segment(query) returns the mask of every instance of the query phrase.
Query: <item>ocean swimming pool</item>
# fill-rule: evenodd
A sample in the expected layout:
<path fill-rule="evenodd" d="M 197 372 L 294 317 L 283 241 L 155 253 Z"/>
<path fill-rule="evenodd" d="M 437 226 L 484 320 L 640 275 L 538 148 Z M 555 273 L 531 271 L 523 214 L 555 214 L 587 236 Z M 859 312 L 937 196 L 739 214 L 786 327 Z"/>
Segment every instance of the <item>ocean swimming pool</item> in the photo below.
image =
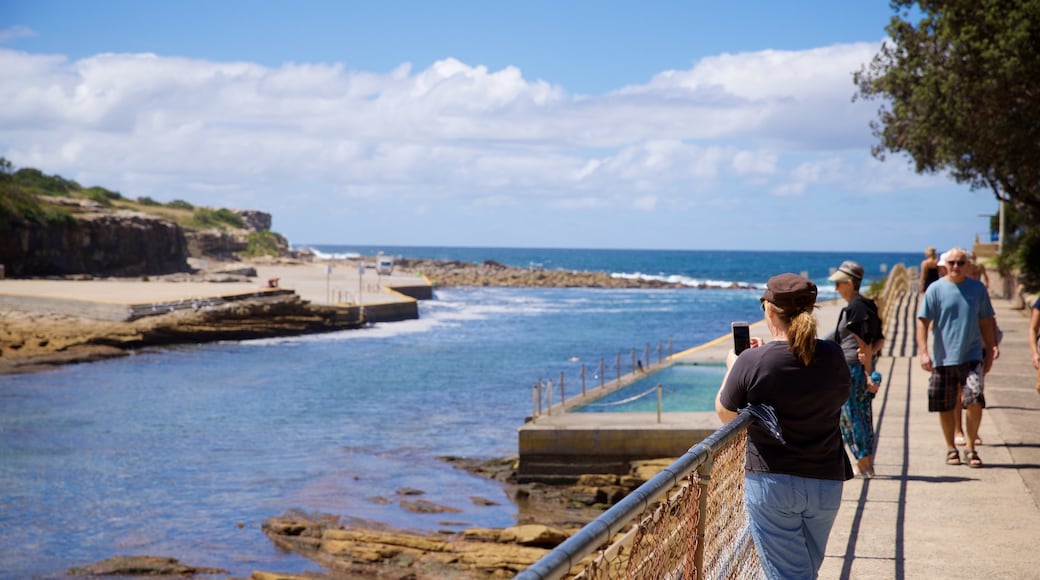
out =
<path fill-rule="evenodd" d="M 663 412 L 714 412 L 714 399 L 725 373 L 724 364 L 698 363 L 680 363 L 650 374 L 639 380 L 590 403 L 574 409 L 570 412 L 583 413 L 657 412 L 657 396 L 654 390 L 657 385 L 662 385 L 661 407 Z"/>

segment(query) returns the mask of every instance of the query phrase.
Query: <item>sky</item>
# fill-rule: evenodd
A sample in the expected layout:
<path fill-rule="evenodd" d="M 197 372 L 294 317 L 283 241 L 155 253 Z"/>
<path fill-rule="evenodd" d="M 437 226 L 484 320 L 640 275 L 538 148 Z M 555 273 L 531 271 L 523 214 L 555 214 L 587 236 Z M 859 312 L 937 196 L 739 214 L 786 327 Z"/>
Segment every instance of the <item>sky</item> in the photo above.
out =
<path fill-rule="evenodd" d="M 273 229 L 297 246 L 313 244 L 658 249 L 909 251 L 971 245 L 976 236 L 984 238 L 998 205 L 991 192 L 972 192 L 944 175 L 916 175 L 905 155 L 875 160 L 870 125 L 882 102 L 856 100 L 852 76 L 878 52 L 892 13 L 887 2 L 775 1 L 476 1 L 190 0 L 143 2 L 136 0 L 0 0 L 0 154 L 17 168 L 29 167 L 136 197 L 272 213 Z"/>

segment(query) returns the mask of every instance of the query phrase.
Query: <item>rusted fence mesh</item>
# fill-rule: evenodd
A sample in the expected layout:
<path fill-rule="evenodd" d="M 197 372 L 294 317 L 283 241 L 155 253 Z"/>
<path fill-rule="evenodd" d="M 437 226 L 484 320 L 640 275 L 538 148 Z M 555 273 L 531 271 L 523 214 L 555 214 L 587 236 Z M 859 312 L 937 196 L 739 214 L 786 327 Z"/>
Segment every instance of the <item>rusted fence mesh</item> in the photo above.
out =
<path fill-rule="evenodd" d="M 691 474 L 669 493 L 667 499 L 651 507 L 630 530 L 606 549 L 575 577 L 590 580 L 635 579 L 749 579 L 761 577 L 761 571 L 750 535 L 743 503 L 743 484 L 746 435 L 734 438 L 714 456 L 709 475 Z"/>
<path fill-rule="evenodd" d="M 742 416 L 736 425 L 725 426 L 666 470 L 677 476 L 662 494 L 655 490 L 667 477 L 658 476 L 634 492 L 648 499 L 643 509 L 636 511 L 619 503 L 533 567 L 521 573 L 518 578 L 578 578 L 584 580 L 644 579 L 759 579 L 762 574 L 748 526 L 743 499 L 747 422 Z"/>

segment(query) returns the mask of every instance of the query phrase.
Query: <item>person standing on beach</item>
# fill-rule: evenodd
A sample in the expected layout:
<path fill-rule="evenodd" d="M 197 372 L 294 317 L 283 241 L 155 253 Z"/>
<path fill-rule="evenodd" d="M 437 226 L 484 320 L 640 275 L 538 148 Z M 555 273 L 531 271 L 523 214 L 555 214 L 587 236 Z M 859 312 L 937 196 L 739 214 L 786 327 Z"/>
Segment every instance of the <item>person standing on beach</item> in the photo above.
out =
<path fill-rule="evenodd" d="M 934 247 L 928 246 L 925 251 L 925 259 L 921 262 L 920 269 L 920 293 L 923 294 L 929 285 L 939 279 L 940 275 L 936 250 Z"/>
<path fill-rule="evenodd" d="M 737 417 L 739 410 L 750 404 L 768 405 L 774 408 L 783 441 L 779 440 L 757 420 L 749 425 L 745 467 L 745 500 L 751 532 L 764 573 L 769 579 L 816 578 L 824 557 L 826 545 L 841 502 L 843 483 L 854 476 L 838 428 L 842 405 L 849 399 L 851 380 L 842 350 L 834 341 L 818 339 L 814 310 L 817 294 L 817 285 L 800 275 L 785 273 L 770 278 L 760 301 L 773 342 L 766 343 L 754 336 L 750 347 L 738 356 L 731 350 L 727 357 L 727 372 L 716 398 L 716 413 L 725 424 Z"/>
<path fill-rule="evenodd" d="M 847 306 L 841 310 L 833 338 L 841 347 L 850 372 L 852 382 L 851 395 L 842 407 L 840 425 L 843 440 L 856 460 L 858 474 L 866 479 L 874 476 L 873 455 L 875 444 L 875 436 L 873 425 L 872 401 L 880 386 L 871 379 L 875 361 L 884 344 L 882 324 L 874 301 L 866 298 L 859 292 L 864 274 L 863 266 L 853 261 L 844 261 L 829 278 L 842 298 L 847 302 Z"/>
<path fill-rule="evenodd" d="M 967 276 L 967 251 L 955 247 L 946 254 L 947 275 L 931 285 L 925 294 L 918 313 L 917 336 L 921 367 L 931 373 L 928 394 L 928 411 L 938 413 L 947 449 L 946 462 L 950 465 L 961 465 L 961 459 L 955 443 L 955 407 L 960 404 L 967 413 L 964 461 L 971 467 L 983 467 L 975 447 L 975 442 L 985 405 L 984 376 L 990 369 L 999 352 L 996 340 L 996 326 L 993 308 L 986 288 L 982 283 Z M 929 349 L 929 336 L 933 339 L 931 353 Z"/>

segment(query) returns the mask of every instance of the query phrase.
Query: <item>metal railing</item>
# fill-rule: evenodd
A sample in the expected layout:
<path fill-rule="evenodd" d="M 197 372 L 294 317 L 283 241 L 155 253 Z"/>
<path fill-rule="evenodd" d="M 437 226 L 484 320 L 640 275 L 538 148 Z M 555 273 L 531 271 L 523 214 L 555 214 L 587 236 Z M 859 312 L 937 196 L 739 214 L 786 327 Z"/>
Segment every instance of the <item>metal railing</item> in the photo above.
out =
<path fill-rule="evenodd" d="M 551 415 L 555 412 L 561 413 L 590 399 L 597 398 L 621 388 L 666 365 L 674 355 L 672 339 L 670 337 L 667 342 L 659 340 L 656 348 L 657 362 L 652 362 L 653 350 L 648 342 L 644 347 L 643 358 L 637 357 L 638 349 L 633 348 L 630 352 L 631 363 L 627 373 L 623 374 L 622 353 L 617 353 L 613 367 L 614 378 L 608 381 L 606 359 L 601 358 L 598 365 L 598 372 L 592 377 L 597 384 L 589 386 L 587 367 L 585 363 L 581 363 L 578 378 L 580 385 L 580 393 L 575 393 L 568 401 L 566 387 L 568 383 L 565 372 L 560 371 L 557 383 L 550 379 L 539 378 L 532 388 L 532 417 L 537 417 L 544 413 Z"/>
<path fill-rule="evenodd" d="M 681 457 L 518 575 L 517 580 L 559 579 L 568 576 L 586 579 L 632 578 L 758 578 L 761 570 L 749 531 L 743 499 L 744 467 L 748 425 L 752 418 L 750 414 L 742 413 L 691 449 Z"/>

